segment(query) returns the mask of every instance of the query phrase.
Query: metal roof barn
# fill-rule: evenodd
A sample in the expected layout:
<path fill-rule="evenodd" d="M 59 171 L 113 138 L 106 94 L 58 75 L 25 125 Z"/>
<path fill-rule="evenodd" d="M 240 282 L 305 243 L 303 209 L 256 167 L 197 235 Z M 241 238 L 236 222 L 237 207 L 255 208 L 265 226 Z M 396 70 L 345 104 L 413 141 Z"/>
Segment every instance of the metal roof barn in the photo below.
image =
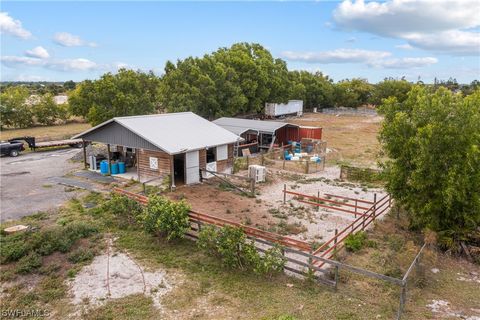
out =
<path fill-rule="evenodd" d="M 72 138 L 81 138 L 85 140 L 126 146 L 134 148 L 142 148 L 152 150 L 161 150 L 171 155 L 208 148 L 214 146 L 229 144 L 242 140 L 239 136 L 191 112 L 184 112 L 180 113 L 173 113 L 149 115 L 122 117 L 113 118 L 97 126 L 75 136 Z"/>
<path fill-rule="evenodd" d="M 213 121 L 216 124 L 226 129 L 235 134 L 240 135 L 248 131 L 256 131 L 259 133 L 274 134 L 276 130 L 286 126 L 300 127 L 296 125 L 283 122 L 271 121 L 255 120 L 235 118 L 223 117 Z"/>

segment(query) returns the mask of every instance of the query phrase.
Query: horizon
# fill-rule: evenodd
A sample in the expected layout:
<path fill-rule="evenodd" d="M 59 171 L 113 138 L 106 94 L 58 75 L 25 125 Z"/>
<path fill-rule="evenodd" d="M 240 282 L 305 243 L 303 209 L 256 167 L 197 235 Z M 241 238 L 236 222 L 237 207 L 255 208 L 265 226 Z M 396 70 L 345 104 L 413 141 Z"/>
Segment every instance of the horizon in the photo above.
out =
<path fill-rule="evenodd" d="M 1 37 L 1 82 L 56 82 L 94 80 L 106 72 L 115 72 L 122 67 L 154 73 L 160 77 L 167 62 L 186 58 L 190 56 L 199 57 L 238 42 L 256 42 L 270 51 L 273 57 L 286 61 L 289 70 L 320 71 L 337 82 L 344 79 L 364 78 L 373 84 L 388 78 L 404 78 L 411 82 L 433 83 L 435 78 L 441 80 L 455 79 L 463 85 L 478 79 L 480 72 L 480 18 L 472 8 L 480 5 L 478 1 L 460 1 L 453 8 L 445 1 L 437 1 L 433 7 L 430 1 L 407 2 L 403 1 L 367 2 L 359 1 L 313 2 L 116 2 L 21 2 L 3 1 L 0 15 Z"/>

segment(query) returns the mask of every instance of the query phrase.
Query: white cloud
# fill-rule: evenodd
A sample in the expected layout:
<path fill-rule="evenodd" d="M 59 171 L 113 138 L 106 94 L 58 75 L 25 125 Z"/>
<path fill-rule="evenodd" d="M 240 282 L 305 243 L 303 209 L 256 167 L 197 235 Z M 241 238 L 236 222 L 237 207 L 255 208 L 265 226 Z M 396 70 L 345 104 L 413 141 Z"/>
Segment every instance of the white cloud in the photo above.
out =
<path fill-rule="evenodd" d="M 405 50 L 410 50 L 414 49 L 410 44 L 406 43 L 406 44 L 397 45 L 394 47 Z"/>
<path fill-rule="evenodd" d="M 55 42 L 60 45 L 67 47 L 82 46 L 87 46 L 94 47 L 98 46 L 95 43 L 91 42 L 87 42 L 82 39 L 78 36 L 65 32 L 59 32 L 54 35 L 54 42 Z"/>
<path fill-rule="evenodd" d="M 374 51 L 358 49 L 335 49 L 337 50 L 314 52 L 303 52 L 287 51 L 280 53 L 283 57 L 291 61 L 298 61 L 310 63 L 322 63 L 326 64 L 331 63 L 352 63 L 367 62 L 376 59 L 381 59 L 390 56 L 391 52 L 381 51 Z"/>
<path fill-rule="evenodd" d="M 43 67 L 54 70 L 63 71 L 85 71 L 102 69 L 104 67 L 90 60 L 82 58 L 72 59 L 53 60 L 51 59 L 41 59 L 28 57 L 10 56 L 2 56 L 0 59 L 5 66 L 14 68 L 19 67 L 25 66 L 29 67 L 34 66 Z"/>
<path fill-rule="evenodd" d="M 424 67 L 429 66 L 438 62 L 438 59 L 433 57 L 407 57 L 405 58 L 399 58 L 379 60 L 369 62 L 369 66 L 375 67 L 391 69 L 408 69 Z"/>
<path fill-rule="evenodd" d="M 27 50 L 25 53 L 26 56 L 35 58 L 46 59 L 50 57 L 50 55 L 46 49 L 40 46 L 37 46 L 31 50 Z"/>
<path fill-rule="evenodd" d="M 9 67 L 26 66 L 41 66 L 45 64 L 45 61 L 41 59 L 28 57 L 10 56 L 2 56 L 0 59 L 3 64 Z"/>
<path fill-rule="evenodd" d="M 23 28 L 22 25 L 21 21 L 13 19 L 7 12 L 0 12 L 0 32 L 3 34 L 9 34 L 19 38 L 26 39 L 30 38 L 32 36 L 31 32 Z"/>
<path fill-rule="evenodd" d="M 390 0 L 383 2 L 372 1 L 367 3 L 363 0 L 345 0 L 335 9 L 333 17 L 338 27 L 348 30 L 355 30 L 367 32 L 377 35 L 405 39 L 411 46 L 433 51 L 464 55 L 472 55 L 480 53 L 480 36 L 478 32 L 470 30 L 480 26 L 480 0 L 464 0 L 460 1 L 450 0 L 417 0 Z"/>
<path fill-rule="evenodd" d="M 53 61 L 46 63 L 46 67 L 51 69 L 63 71 L 86 71 L 90 70 L 99 69 L 100 67 L 98 64 L 90 60 L 82 58 L 78 58 L 76 59 L 69 59 L 59 60 Z"/>

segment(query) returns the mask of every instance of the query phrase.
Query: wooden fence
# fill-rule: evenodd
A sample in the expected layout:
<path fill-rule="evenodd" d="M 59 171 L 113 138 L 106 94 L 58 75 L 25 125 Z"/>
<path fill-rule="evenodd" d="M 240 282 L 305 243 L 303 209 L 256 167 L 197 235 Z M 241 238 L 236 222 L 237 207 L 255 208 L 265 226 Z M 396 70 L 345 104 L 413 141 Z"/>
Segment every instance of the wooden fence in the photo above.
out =
<path fill-rule="evenodd" d="M 318 282 L 328 285 L 337 290 L 339 282 L 339 271 L 344 270 L 397 285 L 401 288 L 399 306 L 397 314 L 397 320 L 401 318 L 405 307 L 407 291 L 407 281 L 412 271 L 419 263 L 425 244 L 421 248 L 404 275 L 401 279 L 377 273 L 330 259 L 334 255 L 329 253 L 340 249 L 339 244 L 349 235 L 359 228 L 364 229 L 377 217 L 386 211 L 391 203 L 390 195 L 387 195 L 378 201 L 374 202 L 370 208 L 353 222 L 316 250 L 312 250 L 311 243 L 289 237 L 276 234 L 225 219 L 197 212 L 191 210 L 188 215 L 191 223 L 191 230 L 186 234 L 196 240 L 203 225 L 211 225 L 219 227 L 228 226 L 241 228 L 249 239 L 253 240 L 257 250 L 264 253 L 268 247 L 280 245 L 286 261 L 285 271 L 297 274 L 306 277 L 314 277 Z M 114 187 L 113 192 L 130 198 L 144 205 L 148 205 L 148 197 Z M 328 279 L 329 270 L 322 267 L 326 264 L 334 269 L 333 280 Z M 356 199 L 337 196 L 351 201 Z M 370 203 L 366 200 L 360 200 L 364 203 Z"/>

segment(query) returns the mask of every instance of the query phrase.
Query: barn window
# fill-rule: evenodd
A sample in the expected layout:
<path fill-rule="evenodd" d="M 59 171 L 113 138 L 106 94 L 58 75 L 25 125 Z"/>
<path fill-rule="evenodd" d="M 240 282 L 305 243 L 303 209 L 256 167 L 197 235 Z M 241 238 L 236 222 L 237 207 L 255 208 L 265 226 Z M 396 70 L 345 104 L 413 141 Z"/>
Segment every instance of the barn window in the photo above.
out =
<path fill-rule="evenodd" d="M 212 147 L 207 149 L 206 158 L 207 163 L 214 162 L 216 161 L 216 147 Z"/>
<path fill-rule="evenodd" d="M 217 154 L 217 158 L 216 156 L 217 161 L 224 160 L 228 159 L 228 149 L 227 145 L 221 145 L 216 148 Z"/>

